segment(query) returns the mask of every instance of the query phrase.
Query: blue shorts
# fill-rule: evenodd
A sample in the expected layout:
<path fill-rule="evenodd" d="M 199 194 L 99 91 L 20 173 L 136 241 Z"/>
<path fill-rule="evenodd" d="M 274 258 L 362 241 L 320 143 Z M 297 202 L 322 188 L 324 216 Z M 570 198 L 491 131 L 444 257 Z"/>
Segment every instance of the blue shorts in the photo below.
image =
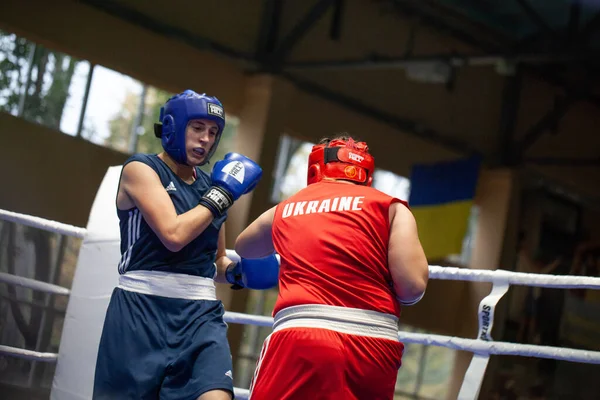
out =
<path fill-rule="evenodd" d="M 193 400 L 207 391 L 218 389 L 230 391 L 233 397 L 232 362 L 227 335 L 227 326 L 223 320 L 224 308 L 220 300 L 185 300 L 142 294 L 115 288 L 108 307 L 100 342 L 96 367 L 93 399 L 161 399 Z"/>

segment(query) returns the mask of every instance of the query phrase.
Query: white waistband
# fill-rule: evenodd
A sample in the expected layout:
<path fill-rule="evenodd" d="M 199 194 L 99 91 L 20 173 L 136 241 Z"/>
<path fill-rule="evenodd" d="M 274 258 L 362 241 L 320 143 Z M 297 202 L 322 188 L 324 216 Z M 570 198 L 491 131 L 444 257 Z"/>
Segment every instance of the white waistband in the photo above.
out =
<path fill-rule="evenodd" d="M 159 271 L 144 271 L 139 270 L 127 272 L 119 277 L 119 283 L 118 287 L 124 290 L 145 294 L 172 298 L 176 298 L 192 300 L 216 300 L 216 291 L 213 279 L 178 273 L 171 273 Z"/>
<path fill-rule="evenodd" d="M 302 305 L 289 307 L 279 311 L 274 318 L 273 332 L 284 329 L 302 327 L 327 329 L 348 334 L 381 338 L 398 341 L 398 318 L 391 314 L 382 313 L 375 311 L 325 305 Z"/>

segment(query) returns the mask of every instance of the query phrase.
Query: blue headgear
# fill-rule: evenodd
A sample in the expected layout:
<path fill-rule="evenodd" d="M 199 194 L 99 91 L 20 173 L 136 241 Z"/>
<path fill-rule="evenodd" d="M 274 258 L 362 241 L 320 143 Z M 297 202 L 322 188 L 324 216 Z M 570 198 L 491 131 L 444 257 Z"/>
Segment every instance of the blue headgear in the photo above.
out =
<path fill-rule="evenodd" d="M 186 131 L 189 121 L 195 119 L 205 119 L 214 121 L 218 125 L 218 130 L 215 141 L 205 158 L 203 164 L 207 163 L 217 148 L 223 130 L 225 125 L 225 115 L 223 107 L 220 101 L 215 97 L 208 96 L 204 94 L 199 94 L 191 90 L 187 90 L 182 93 L 171 97 L 160 110 L 160 122 L 154 125 L 155 136 L 161 139 L 164 150 L 170 156 L 178 163 L 183 164 L 187 164 L 186 148 Z"/>

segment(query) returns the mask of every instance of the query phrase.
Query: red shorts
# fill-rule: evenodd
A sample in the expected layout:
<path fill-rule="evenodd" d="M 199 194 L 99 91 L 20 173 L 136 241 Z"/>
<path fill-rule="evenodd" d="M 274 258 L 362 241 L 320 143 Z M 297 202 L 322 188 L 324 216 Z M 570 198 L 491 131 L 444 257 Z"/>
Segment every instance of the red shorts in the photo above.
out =
<path fill-rule="evenodd" d="M 393 399 L 395 386 L 404 346 L 400 342 L 388 339 L 342 333 L 328 329 L 299 327 L 279 330 L 273 333 L 265 340 L 250 388 L 250 400 L 296 400 L 316 399 L 373 400 Z"/>

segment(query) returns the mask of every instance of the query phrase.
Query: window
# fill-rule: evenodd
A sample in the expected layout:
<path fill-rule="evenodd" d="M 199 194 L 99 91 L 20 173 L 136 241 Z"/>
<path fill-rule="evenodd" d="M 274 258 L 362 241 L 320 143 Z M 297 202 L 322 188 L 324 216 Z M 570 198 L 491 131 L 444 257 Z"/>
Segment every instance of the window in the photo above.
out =
<path fill-rule="evenodd" d="M 307 181 L 308 157 L 314 144 L 309 142 L 305 142 L 285 134 L 281 134 L 278 156 L 276 163 L 275 174 L 271 199 L 273 203 L 279 203 L 307 186 Z"/>
<path fill-rule="evenodd" d="M 83 130 L 80 134 L 85 138 L 97 144 L 102 144 L 123 152 L 132 152 L 137 138 L 134 134 L 139 134 L 139 128 L 144 126 L 140 122 L 144 119 L 145 113 L 150 108 L 146 103 L 148 89 L 138 81 L 112 70 L 99 66 L 95 66 L 92 74 L 88 100 L 83 121 Z"/>
<path fill-rule="evenodd" d="M 82 73 L 85 74 L 85 63 L 71 56 L 48 49 L 19 37 L 11 33 L 0 31 L 0 109 L 13 115 L 60 130 L 64 110 L 69 98 L 77 92 L 71 88 L 74 82 L 80 82 Z"/>
<path fill-rule="evenodd" d="M 161 107 L 173 94 L 153 87 L 121 73 L 47 48 L 7 32 L 0 31 L 0 110 L 55 129 L 72 136 L 79 136 L 92 142 L 126 153 L 142 152 L 155 153 L 162 151 L 160 141 L 154 135 L 153 124 L 157 121 Z M 231 150 L 238 122 L 236 118 L 228 115 L 227 124 L 214 158 L 221 157 Z"/>
<path fill-rule="evenodd" d="M 94 68 L 89 62 L 79 62 L 75 68 L 71 83 L 69 86 L 67 99 L 64 107 L 60 127 L 60 131 L 72 136 L 81 135 L 80 128 L 80 119 L 83 115 L 83 109 L 86 96 L 86 90 L 89 77 L 93 72 Z"/>
<path fill-rule="evenodd" d="M 375 169 L 373 177 L 373 186 L 374 188 L 391 196 L 396 197 L 407 202 L 410 194 L 410 180 L 407 178 L 393 173 L 389 171 L 379 169 Z"/>

